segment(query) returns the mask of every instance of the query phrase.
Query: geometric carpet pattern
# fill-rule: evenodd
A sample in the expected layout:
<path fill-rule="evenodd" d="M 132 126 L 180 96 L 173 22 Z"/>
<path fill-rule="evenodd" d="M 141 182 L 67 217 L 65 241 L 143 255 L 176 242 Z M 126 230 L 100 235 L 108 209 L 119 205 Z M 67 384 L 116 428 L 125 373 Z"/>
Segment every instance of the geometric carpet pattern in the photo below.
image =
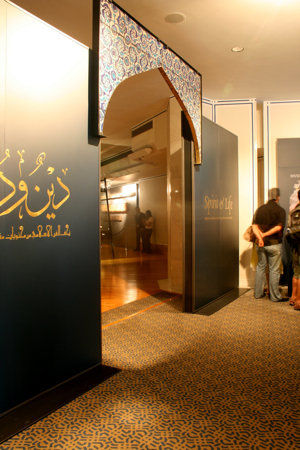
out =
<path fill-rule="evenodd" d="M 2 444 L 0 450 L 62 449 L 83 450 L 113 449 L 122 450 L 264 450 L 283 450 L 300 449 L 300 348 L 299 344 L 300 328 L 300 313 L 286 302 L 273 303 L 266 298 L 255 300 L 251 290 L 211 316 L 194 315 L 182 313 L 182 298 L 178 297 L 126 319 L 119 307 L 107 317 L 103 313 L 103 324 L 125 319 L 103 329 L 103 363 L 123 370 L 119 373 Z M 137 312 L 161 302 L 161 298 L 150 297 L 131 306 Z"/>
<path fill-rule="evenodd" d="M 178 294 L 171 294 L 167 292 L 160 292 L 158 293 L 139 300 L 131 302 L 121 306 L 105 312 L 101 314 L 101 326 L 105 327 L 118 321 L 127 318 L 131 318 L 132 315 L 141 313 L 149 308 L 154 307 L 162 302 L 167 301 L 174 297 L 178 297 Z"/>

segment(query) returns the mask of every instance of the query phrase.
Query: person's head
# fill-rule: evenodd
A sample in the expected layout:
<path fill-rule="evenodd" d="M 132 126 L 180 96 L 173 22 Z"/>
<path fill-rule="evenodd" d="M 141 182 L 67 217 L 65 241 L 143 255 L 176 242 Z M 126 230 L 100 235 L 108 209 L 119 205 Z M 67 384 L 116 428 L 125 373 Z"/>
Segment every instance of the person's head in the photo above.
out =
<path fill-rule="evenodd" d="M 139 214 L 140 212 L 140 208 L 138 207 L 135 208 L 136 214 Z"/>
<path fill-rule="evenodd" d="M 298 199 L 300 202 L 300 190 L 298 190 Z"/>
<path fill-rule="evenodd" d="M 149 210 L 147 210 L 145 214 L 146 214 L 146 218 L 149 219 L 147 218 L 152 217 L 151 211 Z"/>
<path fill-rule="evenodd" d="M 272 200 L 278 201 L 280 197 L 280 192 L 279 188 L 271 188 L 270 190 L 269 188 L 268 195 L 268 199 L 269 201 Z"/>

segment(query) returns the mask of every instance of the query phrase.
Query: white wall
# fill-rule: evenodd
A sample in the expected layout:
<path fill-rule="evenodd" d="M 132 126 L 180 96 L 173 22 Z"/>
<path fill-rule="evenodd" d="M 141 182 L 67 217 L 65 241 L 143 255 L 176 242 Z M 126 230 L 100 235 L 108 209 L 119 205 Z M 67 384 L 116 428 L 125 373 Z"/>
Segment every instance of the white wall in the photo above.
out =
<path fill-rule="evenodd" d="M 4 128 L 5 110 L 5 72 L 6 42 L 6 5 L 2 0 L 0 3 L 0 125 L 1 123 L 0 130 L 0 149 L 4 148 L 4 132 L 5 126 Z"/>
<path fill-rule="evenodd" d="M 288 138 L 300 138 L 300 100 L 293 101 L 280 101 L 264 102 L 263 108 L 264 128 L 264 142 L 265 192 L 265 199 L 267 199 L 267 193 L 268 189 L 277 186 L 277 139 Z"/>
<path fill-rule="evenodd" d="M 213 110 L 213 108 L 214 102 L 208 99 L 204 98 L 202 100 L 202 115 L 212 121 L 214 121 Z"/>
<path fill-rule="evenodd" d="M 263 157 L 259 157 L 261 158 L 258 158 L 258 163 L 257 165 L 258 169 L 257 173 L 258 189 L 258 207 L 264 204 L 265 203 L 264 198 L 264 161 Z"/>

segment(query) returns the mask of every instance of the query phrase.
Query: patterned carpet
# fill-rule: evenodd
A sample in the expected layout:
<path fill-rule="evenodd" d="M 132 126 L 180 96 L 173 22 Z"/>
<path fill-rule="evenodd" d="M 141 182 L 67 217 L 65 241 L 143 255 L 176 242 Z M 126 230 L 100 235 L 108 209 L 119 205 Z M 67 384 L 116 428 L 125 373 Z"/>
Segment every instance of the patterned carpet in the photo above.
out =
<path fill-rule="evenodd" d="M 104 364 L 121 368 L 121 372 L 1 445 L 0 450 L 62 449 L 83 450 L 109 449 L 136 450 L 236 450 L 263 450 L 300 449 L 300 392 L 299 385 L 300 363 L 299 337 L 300 333 L 300 314 L 285 302 L 273 303 L 266 298 L 255 300 L 251 290 L 210 317 L 182 314 L 181 297 L 140 312 L 161 302 L 167 297 L 154 296 L 103 314 L 104 323 L 120 322 L 103 329 L 103 344 Z M 131 308 L 131 316 L 126 320 L 123 308 Z"/>

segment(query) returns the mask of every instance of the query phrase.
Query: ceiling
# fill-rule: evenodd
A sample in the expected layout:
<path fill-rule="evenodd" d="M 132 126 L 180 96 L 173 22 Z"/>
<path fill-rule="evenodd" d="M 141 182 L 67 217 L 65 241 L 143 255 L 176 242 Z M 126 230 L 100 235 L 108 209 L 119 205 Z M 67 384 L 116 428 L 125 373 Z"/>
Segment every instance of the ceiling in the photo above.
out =
<path fill-rule="evenodd" d="M 254 98 L 260 101 L 289 100 L 300 99 L 300 0 L 117 0 L 117 4 L 125 10 L 202 74 L 203 90 L 203 97 L 213 100 Z M 102 150 L 108 154 L 115 154 L 130 146 L 130 129 L 165 108 L 171 92 L 158 71 L 152 71 L 124 81 L 117 89 L 110 103 L 105 119 L 104 134 L 108 136 Z M 14 0 L 16 4 L 86 45 L 92 48 L 92 0 Z M 183 13 L 186 18 L 182 23 L 167 23 L 165 17 L 172 13 Z M 230 49 L 237 46 L 244 47 L 244 52 L 234 53 Z"/>
<path fill-rule="evenodd" d="M 118 0 L 118 4 L 150 30 L 203 75 L 203 96 L 210 99 L 234 99 L 255 98 L 260 101 L 300 99 L 300 0 L 150 0 Z M 167 15 L 175 12 L 183 13 L 186 17 L 186 21 L 172 25 L 164 20 Z M 230 49 L 236 46 L 244 47 L 244 52 L 234 54 Z"/>
<path fill-rule="evenodd" d="M 203 97 L 211 99 L 234 99 L 255 98 L 260 101 L 300 99 L 300 0 L 295 0 L 116 0 L 118 4 L 165 43 L 203 75 Z M 15 3 L 88 46 L 92 47 L 92 0 L 14 0 Z M 173 12 L 180 12 L 186 16 L 186 20 L 176 24 L 167 23 L 164 17 Z M 230 49 L 236 46 L 245 47 L 242 53 L 233 53 Z"/>

